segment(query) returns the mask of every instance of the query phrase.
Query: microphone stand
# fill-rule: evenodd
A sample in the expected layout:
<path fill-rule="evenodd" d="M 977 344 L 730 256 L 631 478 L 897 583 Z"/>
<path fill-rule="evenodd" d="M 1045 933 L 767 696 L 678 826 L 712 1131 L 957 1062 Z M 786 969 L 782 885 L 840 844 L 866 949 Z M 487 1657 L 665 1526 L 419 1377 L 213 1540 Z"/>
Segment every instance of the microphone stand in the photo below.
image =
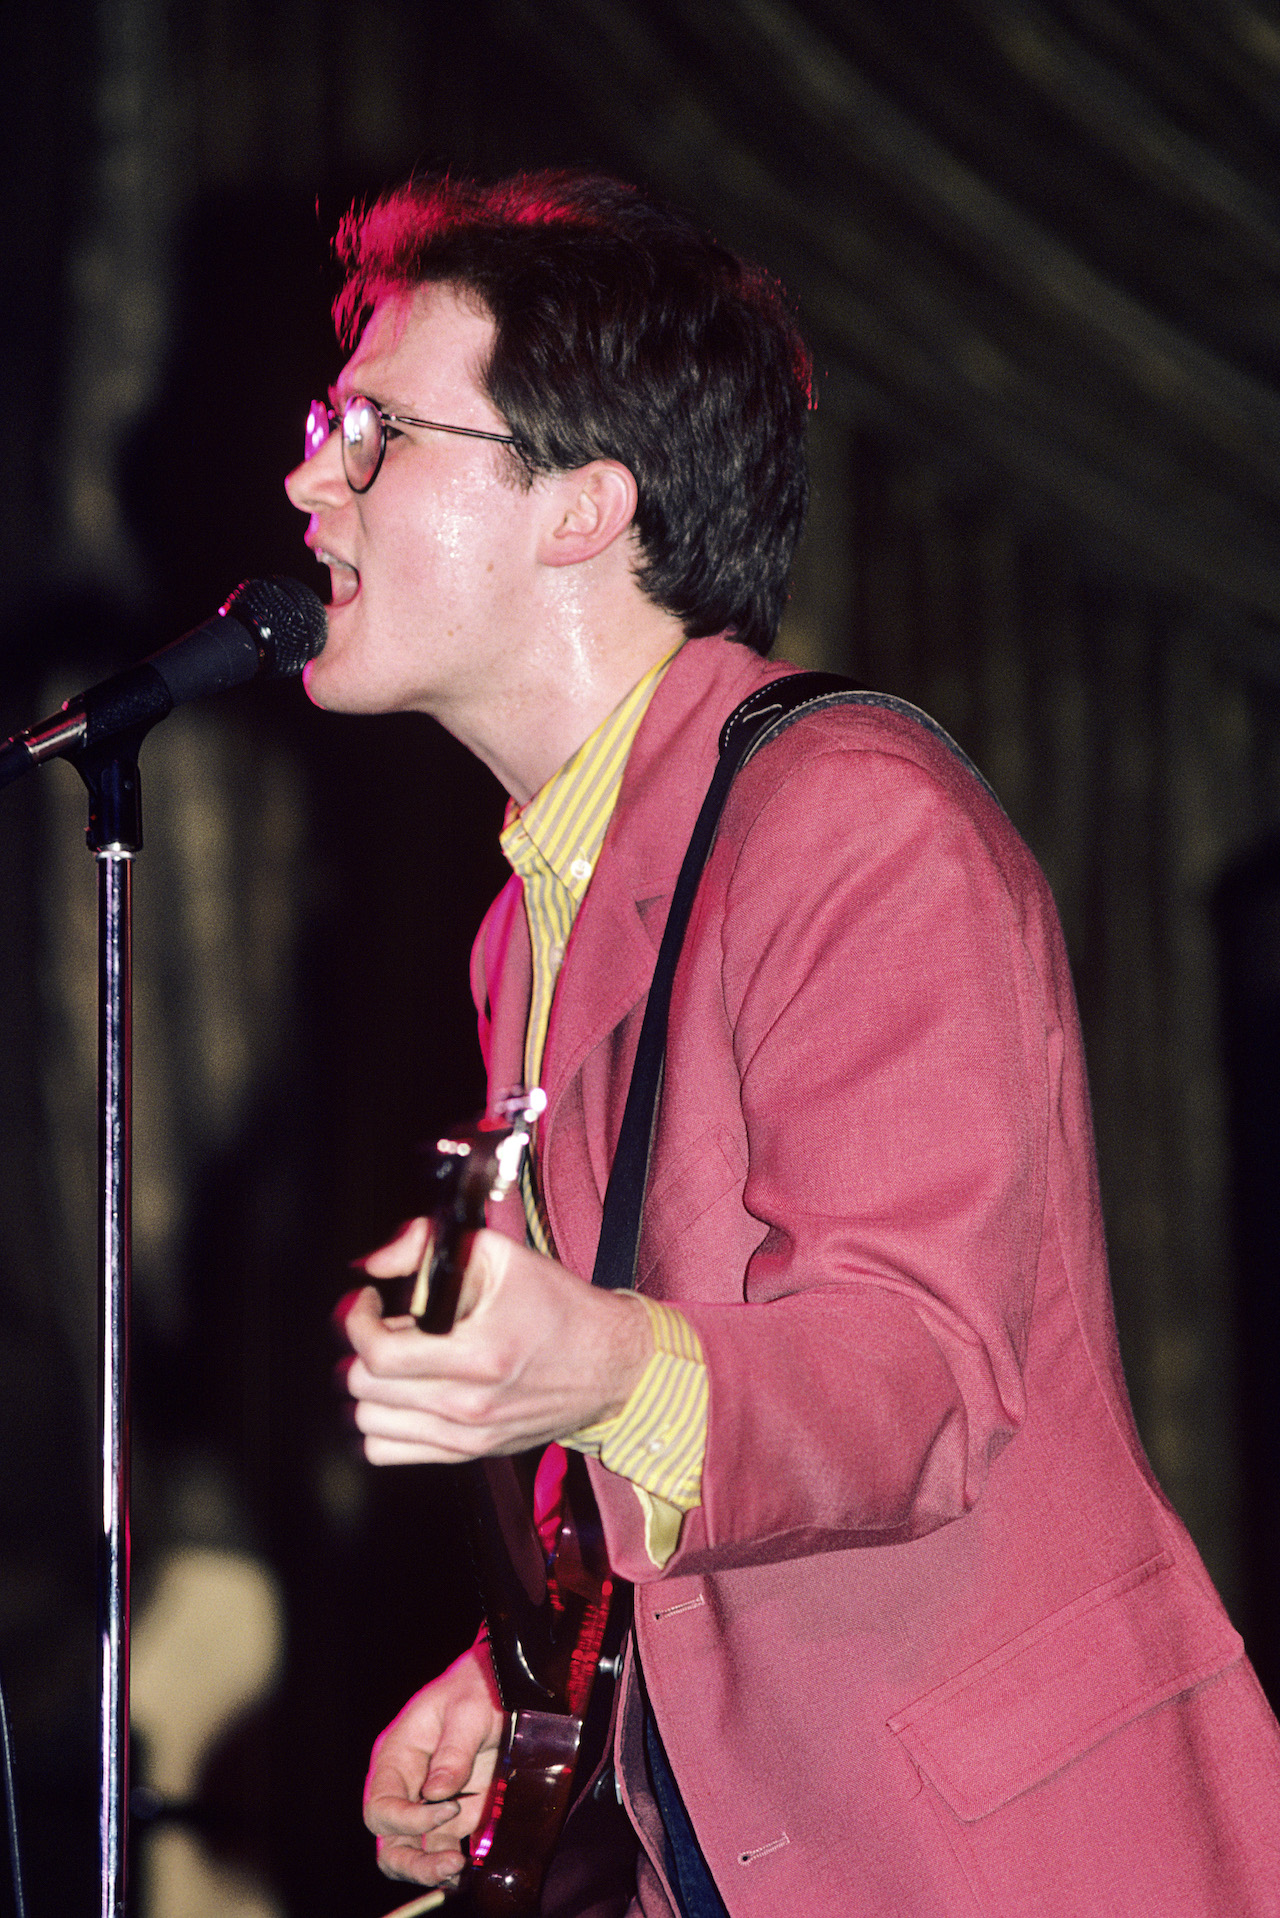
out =
<path fill-rule="evenodd" d="M 130 1462 L 129 1405 L 131 1249 L 131 1082 L 132 1048 L 131 950 L 132 862 L 143 844 L 138 754 L 147 726 L 70 755 L 90 794 L 87 840 L 98 870 L 98 1112 L 99 1400 L 101 1439 L 101 1521 L 97 1566 L 99 1653 L 99 1799 L 100 1918 L 124 1918 L 128 1832 L 129 1710 L 129 1518 Z"/>
<path fill-rule="evenodd" d="M 101 1434 L 101 1525 L 98 1554 L 100 1918 L 124 1918 L 128 1830 L 129 1658 L 129 1369 L 131 1243 L 131 864 L 143 845 L 138 754 L 149 729 L 187 699 L 247 682 L 259 674 L 290 678 L 321 651 L 326 637 L 326 610 L 312 590 L 291 579 L 244 581 L 211 619 L 157 655 L 103 682 L 52 719 L 0 745 L 0 787 L 53 755 L 73 763 L 90 793 L 87 841 L 98 865 L 99 977 L 98 1077 L 99 1107 L 99 1391 Z"/>

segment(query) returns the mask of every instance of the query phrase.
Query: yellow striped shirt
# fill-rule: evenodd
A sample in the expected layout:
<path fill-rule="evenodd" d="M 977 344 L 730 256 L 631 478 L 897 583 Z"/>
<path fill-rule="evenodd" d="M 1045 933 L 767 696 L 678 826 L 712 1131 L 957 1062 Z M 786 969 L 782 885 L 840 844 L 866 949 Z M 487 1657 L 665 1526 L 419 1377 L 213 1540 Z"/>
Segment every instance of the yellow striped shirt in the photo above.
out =
<path fill-rule="evenodd" d="M 586 893 L 615 807 L 627 758 L 642 718 L 673 653 L 653 667 L 544 787 L 521 809 L 510 803 L 501 837 L 502 850 L 522 883 L 532 951 L 532 984 L 524 1057 L 525 1084 L 538 1084 L 557 980 L 577 912 Z M 565 1443 L 598 1457 L 611 1470 L 631 1480 L 644 1511 L 647 1550 L 657 1566 L 665 1565 L 677 1542 L 682 1514 L 700 1503 L 701 1468 L 705 1449 L 708 1403 L 706 1369 L 696 1331 L 678 1310 L 645 1299 L 654 1339 L 653 1356 L 626 1405 L 616 1418 L 582 1430 Z M 535 1152 L 526 1163 L 522 1191 L 531 1244 L 554 1257 Z"/>

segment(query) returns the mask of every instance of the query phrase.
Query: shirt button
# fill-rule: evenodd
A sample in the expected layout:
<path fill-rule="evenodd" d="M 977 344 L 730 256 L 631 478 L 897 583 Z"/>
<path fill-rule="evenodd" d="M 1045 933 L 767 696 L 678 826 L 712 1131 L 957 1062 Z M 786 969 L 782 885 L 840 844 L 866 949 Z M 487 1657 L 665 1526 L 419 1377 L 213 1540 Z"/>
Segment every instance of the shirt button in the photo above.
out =
<path fill-rule="evenodd" d="M 663 1448 L 663 1441 L 657 1437 L 648 1442 L 647 1450 L 652 1454 L 660 1452 Z"/>
<path fill-rule="evenodd" d="M 558 970 L 562 963 L 565 955 L 565 949 L 563 945 L 557 942 L 550 947 L 548 956 L 552 970 Z"/>
<path fill-rule="evenodd" d="M 569 870 L 571 877 L 578 881 L 583 882 L 589 879 L 592 873 L 592 865 L 590 861 L 580 856 L 571 863 Z"/>

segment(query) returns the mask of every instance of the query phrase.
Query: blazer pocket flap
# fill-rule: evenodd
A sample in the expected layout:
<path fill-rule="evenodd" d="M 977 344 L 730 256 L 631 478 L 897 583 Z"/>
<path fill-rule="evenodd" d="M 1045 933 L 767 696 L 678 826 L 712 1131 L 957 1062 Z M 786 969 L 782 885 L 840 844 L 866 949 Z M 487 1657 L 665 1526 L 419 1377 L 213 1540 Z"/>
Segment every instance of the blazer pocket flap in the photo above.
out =
<path fill-rule="evenodd" d="M 1215 1675 L 1242 1656 L 1244 1646 L 1223 1612 L 1176 1568 L 1167 1551 L 1126 1574 L 1087 1593 L 888 1720 L 913 1760 L 962 1821 L 979 1819 L 1045 1779 L 1141 1713 Z"/>

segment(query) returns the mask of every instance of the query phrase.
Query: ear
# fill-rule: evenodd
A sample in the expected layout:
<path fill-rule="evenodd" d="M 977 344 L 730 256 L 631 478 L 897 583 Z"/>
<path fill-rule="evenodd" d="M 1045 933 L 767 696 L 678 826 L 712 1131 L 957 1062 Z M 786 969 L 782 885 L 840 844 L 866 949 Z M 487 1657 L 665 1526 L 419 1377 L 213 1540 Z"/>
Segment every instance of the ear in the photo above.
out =
<path fill-rule="evenodd" d="M 638 498 L 636 483 L 631 471 L 619 462 L 601 458 L 552 480 L 551 507 L 537 555 L 543 564 L 551 566 L 573 565 L 593 558 L 626 533 L 634 521 Z"/>

